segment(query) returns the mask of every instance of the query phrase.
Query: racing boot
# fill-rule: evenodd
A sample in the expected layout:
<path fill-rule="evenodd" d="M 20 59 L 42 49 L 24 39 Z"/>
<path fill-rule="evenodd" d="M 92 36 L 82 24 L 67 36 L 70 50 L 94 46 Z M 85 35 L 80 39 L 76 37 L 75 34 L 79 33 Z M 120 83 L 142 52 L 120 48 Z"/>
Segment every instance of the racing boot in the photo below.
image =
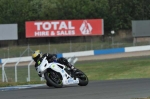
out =
<path fill-rule="evenodd" d="M 76 70 L 76 68 L 71 64 L 69 62 L 67 66 L 71 69 L 70 70 L 75 72 Z"/>
<path fill-rule="evenodd" d="M 70 68 L 71 74 L 71 76 L 75 78 L 73 79 L 76 79 L 75 73 L 77 69 L 75 67 L 69 63 L 68 64 L 67 66 Z"/>

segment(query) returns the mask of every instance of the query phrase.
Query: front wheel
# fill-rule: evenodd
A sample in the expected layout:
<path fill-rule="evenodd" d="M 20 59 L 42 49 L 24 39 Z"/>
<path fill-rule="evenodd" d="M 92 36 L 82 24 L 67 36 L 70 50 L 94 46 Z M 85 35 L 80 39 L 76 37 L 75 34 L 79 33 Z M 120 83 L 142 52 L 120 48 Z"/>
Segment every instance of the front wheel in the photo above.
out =
<path fill-rule="evenodd" d="M 48 84 L 49 84 L 57 88 L 59 88 L 63 87 L 62 79 L 62 75 L 61 77 L 60 73 L 57 72 L 50 69 L 48 69 L 47 72 L 44 73 L 45 78 Z"/>
<path fill-rule="evenodd" d="M 46 85 L 50 87 L 52 87 L 52 85 L 48 82 L 46 80 Z"/>
<path fill-rule="evenodd" d="M 85 73 L 78 69 L 77 69 L 75 74 L 76 78 L 79 78 L 79 84 L 78 85 L 82 86 L 86 86 L 88 83 L 88 78 Z"/>

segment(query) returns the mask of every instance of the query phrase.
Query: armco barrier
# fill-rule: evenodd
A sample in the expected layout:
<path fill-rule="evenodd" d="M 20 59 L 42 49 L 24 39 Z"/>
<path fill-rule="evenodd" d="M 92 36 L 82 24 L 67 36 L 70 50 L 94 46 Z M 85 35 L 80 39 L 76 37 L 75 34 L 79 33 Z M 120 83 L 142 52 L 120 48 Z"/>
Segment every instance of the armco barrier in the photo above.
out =
<path fill-rule="evenodd" d="M 19 57 L 11 58 L 1 59 L 1 63 L 3 63 L 8 59 L 10 60 L 6 63 L 15 63 L 19 61 L 24 62 L 33 60 L 32 59 L 32 57 L 30 56 L 26 56 L 28 57 Z"/>
<path fill-rule="evenodd" d="M 58 59 L 59 58 L 63 56 L 60 52 L 59 54 L 57 54 Z"/>
<path fill-rule="evenodd" d="M 97 50 L 84 51 L 76 52 L 62 53 L 57 54 L 58 58 L 61 57 L 77 57 L 84 56 L 95 55 L 108 54 L 112 54 L 121 53 L 128 52 L 141 51 L 145 51 L 150 50 L 150 45 L 146 45 L 148 46 L 138 46 L 132 47 L 118 48 L 109 49 Z M 19 60 L 23 62 L 24 61 L 31 61 L 31 59 L 32 61 L 31 56 L 27 56 L 29 57 L 23 57 Z M 10 58 L 9 62 L 7 63 L 16 62 L 18 61 L 20 57 L 16 58 Z M 0 63 L 4 63 L 7 59 L 8 58 L 4 59 L 0 59 Z"/>
<path fill-rule="evenodd" d="M 113 48 L 115 49 L 110 49 L 98 50 L 94 50 L 94 55 L 107 54 L 111 54 L 120 53 L 124 53 L 125 52 L 124 48 Z"/>
<path fill-rule="evenodd" d="M 11 58 L 0 59 L 0 64 L 4 63 L 7 59 L 8 59 L 10 60 L 6 63 L 15 63 L 19 61 L 22 62 L 27 62 L 32 60 L 32 57 L 30 56 L 26 56 L 28 57 L 19 57 Z M 58 57 L 62 57 L 62 54 L 57 54 Z"/>
<path fill-rule="evenodd" d="M 76 57 L 85 56 L 94 55 L 94 50 L 89 50 L 91 51 L 86 51 L 76 52 L 64 53 L 61 55 L 64 57 L 71 57 L 75 56 Z"/>
<path fill-rule="evenodd" d="M 125 47 L 125 52 L 130 52 L 141 51 L 145 51 L 150 50 L 150 45 L 146 45 L 148 46 L 141 46 L 129 47 Z"/>

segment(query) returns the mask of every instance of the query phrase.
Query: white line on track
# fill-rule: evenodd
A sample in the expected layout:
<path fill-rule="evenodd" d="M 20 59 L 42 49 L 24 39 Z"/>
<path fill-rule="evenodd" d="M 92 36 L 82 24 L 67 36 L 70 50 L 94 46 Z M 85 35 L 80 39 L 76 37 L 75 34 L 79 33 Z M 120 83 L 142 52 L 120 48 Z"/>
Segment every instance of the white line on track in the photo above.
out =
<path fill-rule="evenodd" d="M 33 85 L 21 85 L 17 86 L 5 87 L 0 87 L 0 91 L 8 91 L 13 90 L 24 89 L 36 87 L 45 86 L 45 84 L 37 84 Z"/>

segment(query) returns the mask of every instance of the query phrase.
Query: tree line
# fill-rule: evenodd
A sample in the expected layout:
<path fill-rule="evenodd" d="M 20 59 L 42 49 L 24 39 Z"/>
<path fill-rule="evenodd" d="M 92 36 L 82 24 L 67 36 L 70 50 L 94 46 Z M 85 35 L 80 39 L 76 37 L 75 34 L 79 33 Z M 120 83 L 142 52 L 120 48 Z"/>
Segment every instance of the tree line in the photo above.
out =
<path fill-rule="evenodd" d="M 26 40 L 25 35 L 25 23 L 26 21 L 45 20 L 56 20 L 75 19 L 95 19 L 100 18 L 104 19 L 104 31 L 116 30 L 126 30 L 131 29 L 131 21 L 134 20 L 146 20 L 150 19 L 150 0 L 0 0 L 0 24 L 4 24 L 17 23 L 18 25 L 18 36 L 19 40 L 24 39 Z"/>

